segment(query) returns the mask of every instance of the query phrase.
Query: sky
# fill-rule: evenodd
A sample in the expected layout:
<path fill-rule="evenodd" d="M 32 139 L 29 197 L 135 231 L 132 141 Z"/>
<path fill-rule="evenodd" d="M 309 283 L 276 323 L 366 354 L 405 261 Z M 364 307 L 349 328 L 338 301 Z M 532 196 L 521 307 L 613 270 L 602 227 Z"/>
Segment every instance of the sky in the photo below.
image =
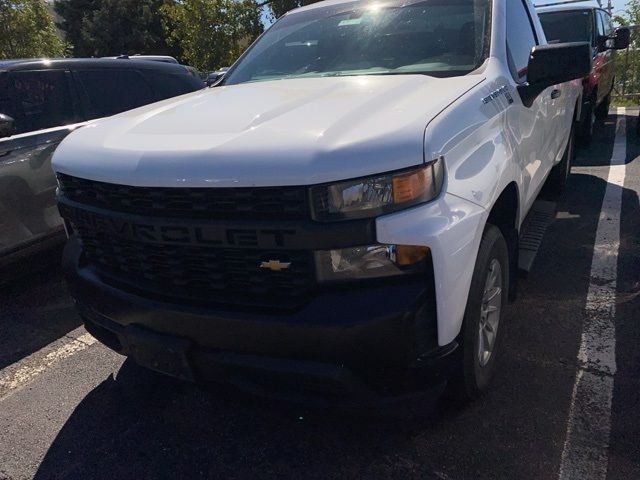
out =
<path fill-rule="evenodd" d="M 618 11 L 619 10 L 624 10 L 627 2 L 627 0 L 613 0 L 614 12 L 614 13 Z"/>

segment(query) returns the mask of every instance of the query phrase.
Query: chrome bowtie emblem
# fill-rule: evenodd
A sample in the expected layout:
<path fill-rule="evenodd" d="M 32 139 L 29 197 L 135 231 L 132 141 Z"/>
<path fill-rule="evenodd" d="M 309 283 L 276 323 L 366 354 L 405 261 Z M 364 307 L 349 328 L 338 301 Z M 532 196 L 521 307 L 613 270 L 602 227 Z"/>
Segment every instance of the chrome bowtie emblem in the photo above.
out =
<path fill-rule="evenodd" d="M 278 260 L 270 260 L 267 262 L 263 262 L 260 264 L 260 268 L 264 269 L 268 269 L 274 271 L 279 271 L 284 270 L 290 268 L 291 264 L 290 262 L 282 262 Z"/>

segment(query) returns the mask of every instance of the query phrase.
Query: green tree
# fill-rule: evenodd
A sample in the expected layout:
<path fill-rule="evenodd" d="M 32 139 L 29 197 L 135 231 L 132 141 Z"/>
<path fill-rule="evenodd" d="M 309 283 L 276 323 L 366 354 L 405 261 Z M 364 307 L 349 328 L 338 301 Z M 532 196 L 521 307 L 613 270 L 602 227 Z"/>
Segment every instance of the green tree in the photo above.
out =
<path fill-rule="evenodd" d="M 278 18 L 283 15 L 290 10 L 303 6 L 315 3 L 320 0 L 267 0 L 263 2 L 262 1 L 261 6 L 268 6 L 273 15 L 274 18 Z"/>
<path fill-rule="evenodd" d="M 165 3 L 161 8 L 162 22 L 170 45 L 180 49 L 180 55 L 183 61 L 202 70 L 210 70 L 231 64 L 250 43 L 262 32 L 263 28 L 260 18 L 260 6 L 253 0 L 182 0 L 174 3 Z"/>
<path fill-rule="evenodd" d="M 92 15 L 95 10 L 100 7 L 100 0 L 56 0 L 54 4 L 54 9 L 60 20 L 57 26 L 65 33 L 67 41 L 72 45 L 73 55 L 77 57 L 84 57 L 92 55 L 91 47 L 85 41 L 82 35 L 82 28 L 85 18 Z"/>
<path fill-rule="evenodd" d="M 59 27 L 65 31 L 69 40 L 73 45 L 74 56 L 101 56 L 142 53 L 151 54 L 174 54 L 175 52 L 167 45 L 161 23 L 159 12 L 161 5 L 173 0 L 56 0 L 55 9 L 61 19 Z"/>
<path fill-rule="evenodd" d="M 65 52 L 65 44 L 58 36 L 51 16 L 42 0 L 0 0 L 0 58 L 58 57 L 63 56 Z"/>
<path fill-rule="evenodd" d="M 616 74 L 615 89 L 618 94 L 640 94 L 640 47 L 640 29 L 632 27 L 631 44 L 631 48 L 626 51 L 617 52 L 615 61 L 616 65 Z M 624 13 L 614 16 L 614 23 L 626 26 L 636 26 L 640 25 L 640 0 L 628 0 Z"/>
<path fill-rule="evenodd" d="M 82 24 L 82 38 L 91 54 L 97 56 L 140 53 L 145 54 L 166 54 L 171 53 L 165 40 L 160 18 L 158 13 L 165 0 L 101 0 L 99 7 L 91 14 L 84 17 Z"/>

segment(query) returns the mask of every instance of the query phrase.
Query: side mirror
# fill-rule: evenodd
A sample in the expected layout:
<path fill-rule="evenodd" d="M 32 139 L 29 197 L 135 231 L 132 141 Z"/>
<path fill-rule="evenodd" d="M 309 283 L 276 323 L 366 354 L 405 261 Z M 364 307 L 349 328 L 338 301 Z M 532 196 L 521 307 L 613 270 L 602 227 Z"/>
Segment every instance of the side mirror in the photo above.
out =
<path fill-rule="evenodd" d="M 517 88 L 526 107 L 532 106 L 534 100 L 547 88 L 576 79 L 585 77 L 590 74 L 592 66 L 592 55 L 590 43 L 585 42 L 577 42 L 535 46 L 530 53 L 527 71 L 528 83 Z"/>
<path fill-rule="evenodd" d="M 15 133 L 14 120 L 13 118 L 5 114 L 0 114 L 0 138 L 3 138 L 11 136 Z"/>
<path fill-rule="evenodd" d="M 613 49 L 622 50 L 628 48 L 630 44 L 630 38 L 631 32 L 628 27 L 620 27 L 615 29 L 614 33 L 611 38 L 613 39 Z"/>
<path fill-rule="evenodd" d="M 207 76 L 206 84 L 209 88 L 210 87 L 218 83 L 226 73 L 229 67 L 223 67 L 216 71 L 212 72 Z"/>
<path fill-rule="evenodd" d="M 209 87 L 215 84 L 224 76 L 224 72 L 211 72 L 207 77 L 206 83 Z"/>

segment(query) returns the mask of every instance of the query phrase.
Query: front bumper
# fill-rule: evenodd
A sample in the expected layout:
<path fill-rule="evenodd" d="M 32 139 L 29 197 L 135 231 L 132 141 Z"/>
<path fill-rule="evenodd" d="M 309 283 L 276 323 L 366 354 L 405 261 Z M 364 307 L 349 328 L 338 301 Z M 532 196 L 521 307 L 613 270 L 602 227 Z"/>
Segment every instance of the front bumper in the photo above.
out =
<path fill-rule="evenodd" d="M 73 236 L 64 251 L 64 271 L 88 331 L 113 350 L 131 357 L 142 365 L 180 378 L 201 382 L 224 382 L 262 395 L 336 403 L 373 403 L 433 389 L 439 392 L 447 377 L 456 351 L 456 343 L 438 347 L 435 305 L 432 280 L 423 278 L 396 280 L 391 283 L 372 283 L 359 287 L 323 290 L 299 310 L 283 312 L 226 311 L 176 305 L 139 297 L 114 288 L 103 282 L 89 267 L 83 266 L 81 246 Z"/>

